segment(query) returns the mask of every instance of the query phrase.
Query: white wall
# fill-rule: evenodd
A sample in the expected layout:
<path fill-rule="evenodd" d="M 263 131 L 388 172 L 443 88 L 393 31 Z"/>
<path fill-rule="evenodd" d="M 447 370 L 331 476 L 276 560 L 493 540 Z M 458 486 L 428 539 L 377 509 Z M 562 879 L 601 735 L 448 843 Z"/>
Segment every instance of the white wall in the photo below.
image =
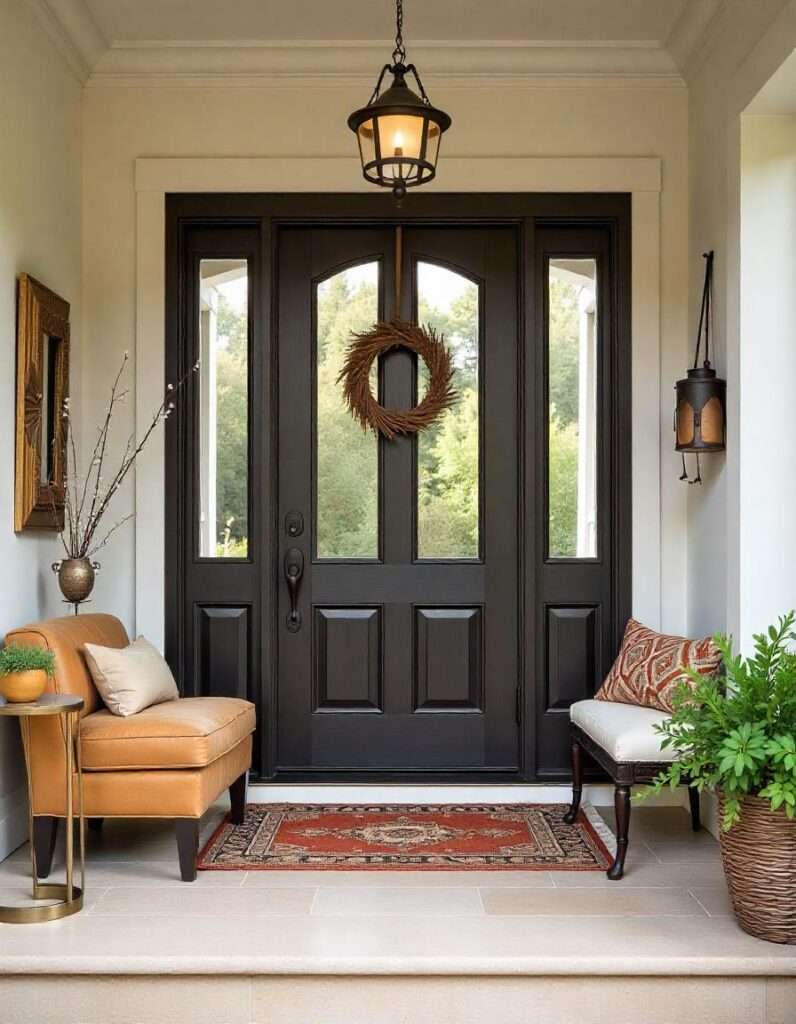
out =
<path fill-rule="evenodd" d="M 84 269 L 87 322 L 84 386 L 87 402 L 110 377 L 124 349 L 135 350 L 135 206 L 133 163 L 138 156 L 352 156 L 354 141 L 345 124 L 346 115 L 369 93 L 367 83 L 285 81 L 270 86 L 89 84 L 85 98 L 84 153 L 86 201 L 84 209 Z M 446 156 L 658 156 L 662 159 L 661 404 L 648 410 L 652 433 L 662 436 L 662 626 L 675 631 L 685 629 L 685 493 L 677 481 L 677 461 L 671 446 L 671 383 L 684 367 L 687 293 L 687 95 L 681 85 L 657 82 L 610 83 L 596 79 L 572 83 L 517 81 L 461 85 L 426 82 L 433 99 L 452 113 L 455 122 L 440 163 L 440 183 L 444 187 Z M 130 628 L 134 625 L 134 532 L 127 527 L 101 557 L 106 567 L 95 588 L 96 602 L 119 613 Z M 120 497 L 117 515 L 132 509 L 132 492 Z M 96 404 L 88 422 L 100 414 Z"/>
<path fill-rule="evenodd" d="M 741 251 L 740 217 L 741 143 L 741 114 L 760 89 L 796 46 L 796 0 L 726 0 L 719 12 L 709 47 L 697 56 L 689 82 L 690 193 L 690 296 L 689 345 L 696 330 L 703 271 L 702 251 L 715 249 L 715 365 L 728 381 L 727 453 L 703 458 L 704 486 L 688 488 L 688 632 L 694 636 L 725 629 L 739 639 L 766 624 L 753 621 L 742 626 L 741 596 L 749 582 L 741 572 L 754 573 L 757 567 L 743 557 L 741 546 L 741 448 L 739 431 L 741 382 L 740 281 Z M 765 500 L 766 481 L 761 479 L 755 485 Z"/>
<path fill-rule="evenodd" d="M 26 270 L 71 302 L 73 389 L 79 367 L 80 315 L 81 87 L 51 44 L 24 0 L 4 0 L 0 7 L 0 282 L 0 381 L 4 382 L 0 412 L 0 639 L 10 629 L 44 616 L 64 613 L 50 565 L 60 554 L 54 534 L 13 533 L 15 377 L 15 296 L 17 275 Z M 25 780 L 16 730 L 10 722 L 2 722 L 0 730 L 0 858 L 21 840 L 24 818 L 18 814 Z"/>
<path fill-rule="evenodd" d="M 741 177 L 740 442 L 740 542 L 741 556 L 740 641 L 749 647 L 752 633 L 760 631 L 784 611 L 796 607 L 796 531 L 793 526 L 796 503 L 796 411 L 793 386 L 796 379 L 796 115 L 767 116 L 744 115 L 741 126 Z"/>

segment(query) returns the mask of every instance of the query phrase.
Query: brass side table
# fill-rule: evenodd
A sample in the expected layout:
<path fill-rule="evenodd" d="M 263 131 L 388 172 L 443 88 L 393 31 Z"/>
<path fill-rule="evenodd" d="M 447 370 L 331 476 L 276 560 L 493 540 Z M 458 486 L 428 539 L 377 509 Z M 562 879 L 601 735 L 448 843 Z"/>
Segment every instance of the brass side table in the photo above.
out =
<path fill-rule="evenodd" d="M 83 810 L 83 791 L 80 749 L 80 713 L 84 705 L 83 698 L 70 695 L 44 694 L 38 701 L 27 703 L 10 703 L 0 696 L 0 717 L 17 717 L 19 721 L 26 766 L 29 806 L 29 836 L 31 859 L 33 900 L 55 900 L 59 901 L 44 906 L 0 907 L 0 923 L 31 923 L 55 920 L 75 913 L 82 908 L 85 883 L 85 822 Z M 38 878 L 33 830 L 33 802 L 30 754 L 30 724 L 33 717 L 54 715 L 63 716 L 66 759 L 66 878 L 65 883 L 41 883 Z M 80 867 L 80 887 L 74 885 L 74 774 L 77 776 Z"/>

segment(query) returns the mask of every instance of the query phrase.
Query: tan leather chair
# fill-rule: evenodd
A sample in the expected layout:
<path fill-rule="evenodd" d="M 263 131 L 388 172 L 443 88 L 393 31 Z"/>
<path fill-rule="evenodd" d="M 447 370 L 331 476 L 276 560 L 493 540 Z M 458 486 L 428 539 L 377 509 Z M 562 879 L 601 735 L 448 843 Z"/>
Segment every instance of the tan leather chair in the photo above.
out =
<path fill-rule="evenodd" d="M 82 648 L 88 642 L 121 649 L 130 642 L 121 621 L 106 614 L 81 614 L 30 625 L 7 633 L 6 642 L 27 646 L 44 646 L 55 653 L 55 672 L 48 687 L 51 692 L 77 694 L 85 700 L 80 726 L 85 812 L 94 825 L 105 817 L 174 819 L 182 880 L 195 880 L 200 818 L 225 788 L 230 790 L 233 822 L 242 823 L 245 811 L 247 774 L 250 766 L 255 716 L 255 706 L 246 700 L 220 697 L 186 698 L 159 704 L 126 718 L 112 715 L 103 704 L 90 675 Z M 65 758 L 61 719 L 31 719 L 31 769 L 35 841 L 40 876 L 49 875 L 58 819 L 65 816 Z"/>

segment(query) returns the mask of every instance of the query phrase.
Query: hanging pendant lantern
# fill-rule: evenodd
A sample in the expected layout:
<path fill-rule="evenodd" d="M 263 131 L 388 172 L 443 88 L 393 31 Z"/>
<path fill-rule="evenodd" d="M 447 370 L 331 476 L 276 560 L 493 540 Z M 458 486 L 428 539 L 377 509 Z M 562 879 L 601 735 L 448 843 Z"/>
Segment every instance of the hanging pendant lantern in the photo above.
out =
<path fill-rule="evenodd" d="M 452 125 L 449 115 L 431 105 L 415 66 L 407 63 L 402 34 L 403 13 L 402 0 L 396 0 L 396 42 L 391 64 L 384 65 L 368 105 L 349 115 L 348 125 L 357 136 L 364 177 L 370 182 L 391 189 L 398 202 L 405 196 L 406 190 L 427 183 L 435 177 L 441 135 Z M 406 80 L 411 74 L 419 90 L 419 95 L 410 88 Z M 392 75 L 392 83 L 382 93 L 382 85 L 386 74 Z"/>
<path fill-rule="evenodd" d="M 725 450 L 726 434 L 726 382 L 718 377 L 709 360 L 709 350 L 712 313 L 713 260 L 714 252 L 702 254 L 706 260 L 706 266 L 694 364 L 687 372 L 687 377 L 676 382 L 676 406 L 674 427 L 676 438 L 675 450 L 679 452 L 697 454 Z M 703 331 L 705 342 L 705 359 L 700 367 L 699 362 Z M 682 479 L 688 479 L 684 467 Z M 701 483 L 701 477 L 698 470 L 697 479 Z"/>

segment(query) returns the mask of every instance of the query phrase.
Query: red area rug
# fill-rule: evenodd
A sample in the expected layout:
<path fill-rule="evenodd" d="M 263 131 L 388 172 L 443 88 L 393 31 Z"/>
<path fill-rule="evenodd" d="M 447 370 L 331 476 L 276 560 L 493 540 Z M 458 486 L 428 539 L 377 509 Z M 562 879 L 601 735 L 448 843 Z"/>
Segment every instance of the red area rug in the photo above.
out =
<path fill-rule="evenodd" d="M 586 805 L 573 826 L 563 823 L 566 806 L 547 804 L 517 805 L 329 805 L 249 804 L 244 825 L 234 826 L 227 820 L 219 827 L 199 855 L 198 868 L 205 870 L 587 870 L 604 871 L 613 859 L 610 851 L 613 836 L 593 809 Z"/>

